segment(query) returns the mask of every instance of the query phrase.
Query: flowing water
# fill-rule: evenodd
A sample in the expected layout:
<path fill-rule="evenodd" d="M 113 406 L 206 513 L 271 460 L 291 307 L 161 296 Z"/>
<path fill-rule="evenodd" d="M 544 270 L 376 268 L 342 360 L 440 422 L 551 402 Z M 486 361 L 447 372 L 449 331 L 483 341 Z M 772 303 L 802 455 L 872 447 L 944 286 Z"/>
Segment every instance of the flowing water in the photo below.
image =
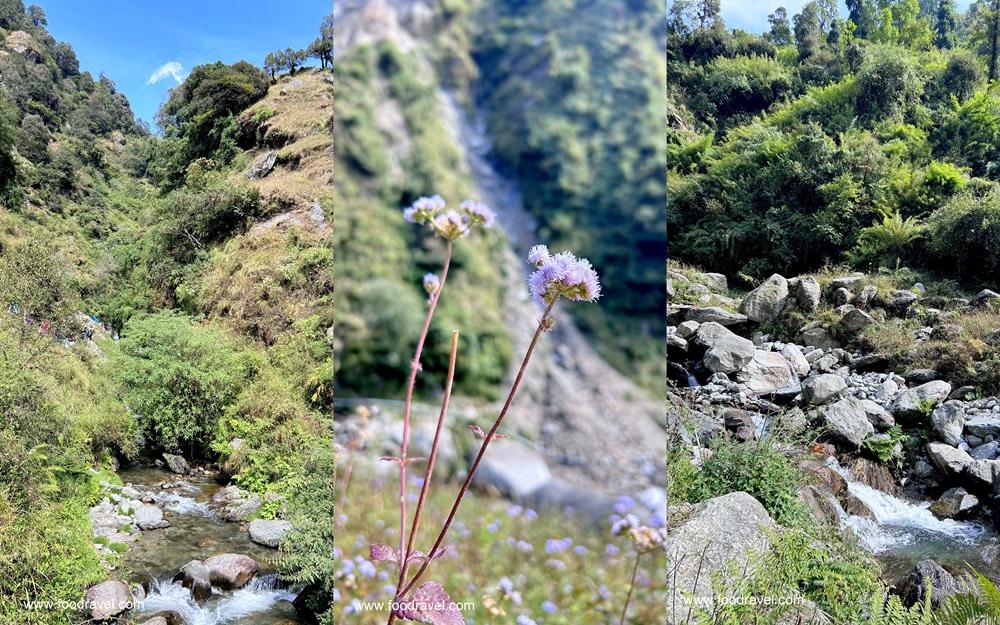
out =
<path fill-rule="evenodd" d="M 157 485 L 161 481 L 172 479 L 171 473 L 146 467 L 122 470 L 119 475 L 123 482 L 152 489 L 158 505 L 163 508 L 169 527 L 144 532 L 142 537 L 126 554 L 122 567 L 122 577 L 126 579 L 152 578 L 149 594 L 136 611 L 137 620 L 165 611 L 173 611 L 182 617 L 186 625 L 296 625 L 300 623 L 292 605 L 296 593 L 280 584 L 268 563 L 278 554 L 276 550 L 263 547 L 250 541 L 247 531 L 237 523 L 225 522 L 208 507 L 208 500 L 222 487 L 208 477 L 191 477 L 183 487 L 160 490 Z M 195 603 L 187 589 L 171 581 L 171 577 L 181 566 L 194 559 L 202 559 L 224 553 L 242 553 L 260 562 L 262 572 L 244 588 L 234 591 L 223 591 L 213 587 L 213 595 L 201 604 Z"/>
<path fill-rule="evenodd" d="M 941 564 L 963 569 L 970 565 L 991 577 L 1000 573 L 1000 538 L 992 529 L 976 522 L 939 519 L 929 510 L 930 502 L 912 502 L 883 492 L 856 480 L 848 470 L 831 460 L 830 466 L 844 477 L 848 485 L 848 491 L 866 505 L 874 518 L 844 514 L 841 519 L 842 525 L 856 533 L 861 545 L 876 556 L 884 566 L 886 579 L 894 580 L 908 573 L 918 561 L 930 558 Z"/>

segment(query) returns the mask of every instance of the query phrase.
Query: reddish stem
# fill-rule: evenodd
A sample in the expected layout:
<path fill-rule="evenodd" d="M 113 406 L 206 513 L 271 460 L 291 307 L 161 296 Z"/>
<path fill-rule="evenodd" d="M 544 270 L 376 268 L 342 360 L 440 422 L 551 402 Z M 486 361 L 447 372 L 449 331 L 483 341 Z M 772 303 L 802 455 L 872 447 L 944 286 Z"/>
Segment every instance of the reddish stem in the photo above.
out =
<path fill-rule="evenodd" d="M 421 332 L 419 336 L 411 366 L 404 401 L 404 413 L 400 460 L 400 536 L 399 551 L 401 555 L 405 553 L 407 547 L 406 530 L 406 471 L 408 462 L 407 455 L 412 400 L 417 375 L 420 369 L 420 358 L 435 310 L 447 278 L 452 256 L 452 241 L 448 240 L 447 244 L 446 255 L 439 284 L 435 292 L 430 295 L 428 309 Z M 390 611 L 389 625 L 395 620 L 394 614 Z"/>
<path fill-rule="evenodd" d="M 485 437 L 454 502 L 448 516 L 428 554 L 434 554 L 441 546 L 447 534 L 482 459 L 494 435 L 502 423 L 510 407 L 524 375 L 529 361 L 541 334 L 548 325 L 548 317 L 554 305 L 555 299 L 547 305 L 545 310 L 522 360 L 517 374 L 500 413 L 493 425 Z M 413 587 L 426 570 L 431 561 L 427 559 L 423 563 L 414 576 L 396 597 L 402 597 Z"/>
<path fill-rule="evenodd" d="M 623 608 L 619 625 L 624 625 L 629 604 L 633 595 L 635 584 L 641 556 L 643 552 L 637 552 L 631 578 L 629 589 Z"/>
<path fill-rule="evenodd" d="M 440 437 L 450 400 L 455 372 L 457 356 L 459 332 L 453 331 L 451 339 L 451 349 L 445 390 L 429 457 L 411 527 L 407 546 L 403 559 L 397 584 L 397 592 L 404 583 L 409 561 L 409 557 L 413 550 L 416 535 L 418 530 L 422 512 L 433 473 L 434 466 L 439 446 Z M 428 557 L 432 556 L 434 552 L 428 553 Z"/>

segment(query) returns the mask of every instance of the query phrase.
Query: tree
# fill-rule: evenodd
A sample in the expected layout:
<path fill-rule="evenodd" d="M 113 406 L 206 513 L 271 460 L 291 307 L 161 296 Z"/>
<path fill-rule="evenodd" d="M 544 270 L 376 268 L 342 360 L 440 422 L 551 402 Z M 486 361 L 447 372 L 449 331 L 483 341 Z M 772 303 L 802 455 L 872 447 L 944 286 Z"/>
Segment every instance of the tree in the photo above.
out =
<path fill-rule="evenodd" d="M 0 0 L 0 27 L 9 30 L 17 30 L 23 24 L 25 17 L 25 8 L 22 0 Z"/>
<path fill-rule="evenodd" d="M 279 52 L 271 52 L 266 55 L 263 63 L 265 71 L 267 71 L 273 81 L 276 77 L 276 73 L 282 69 L 282 64 L 279 58 Z"/>
<path fill-rule="evenodd" d="M 800 60 L 803 60 L 820 52 L 823 46 L 823 33 L 821 25 L 819 4 L 814 0 L 806 4 L 800 13 L 794 16 L 794 34 Z"/>
<path fill-rule="evenodd" d="M 280 62 L 280 66 L 288 70 L 290 74 L 294 74 L 297 70 L 307 58 L 307 53 L 303 50 L 295 50 L 291 48 L 286 48 L 285 50 L 278 52 Z"/>
<path fill-rule="evenodd" d="M 770 24 L 770 29 L 766 36 L 772 42 L 776 45 L 786 45 L 792 43 L 792 33 L 788 17 L 787 10 L 783 7 L 778 7 L 774 12 L 767 17 Z"/>
<path fill-rule="evenodd" d="M 48 23 L 46 15 L 43 9 L 37 5 L 30 5 L 27 9 L 27 14 L 32 23 L 36 27 L 45 27 Z"/>
<path fill-rule="evenodd" d="M 667 26 L 668 34 L 680 37 L 687 37 L 690 33 L 689 18 L 691 10 L 690 0 L 674 0 L 669 10 Z"/>
<path fill-rule="evenodd" d="M 54 58 L 64 77 L 73 76 L 79 74 L 79 62 L 74 50 L 68 43 L 60 42 L 54 46 L 53 50 Z"/>
<path fill-rule="evenodd" d="M 332 40 L 319 37 L 308 48 L 308 55 L 317 58 L 320 62 L 322 69 L 326 69 L 328 63 L 332 66 L 332 60 L 334 48 Z"/>
<path fill-rule="evenodd" d="M 937 6 L 934 16 L 934 45 L 940 48 L 951 48 L 955 43 L 955 32 L 958 20 L 955 7 L 954 0 L 939 0 Z"/>
<path fill-rule="evenodd" d="M 971 22 L 970 27 L 970 43 L 982 54 L 987 57 L 988 73 L 988 80 L 992 81 L 997 77 L 998 61 L 998 54 L 1000 54 L 1000 0 L 980 0 L 971 7 L 969 13 Z"/>
<path fill-rule="evenodd" d="M 43 162 L 48 160 L 48 146 L 50 134 L 41 117 L 36 114 L 26 114 L 22 120 L 17 141 L 18 152 L 27 159 L 34 162 Z"/>
<path fill-rule="evenodd" d="M 0 96 L 0 199 L 9 202 L 15 188 L 17 176 L 17 171 L 12 151 L 16 137 L 15 125 L 16 121 L 14 109 L 4 98 Z"/>
<path fill-rule="evenodd" d="M 697 0 L 695 11 L 695 15 L 699 25 L 699 29 L 709 29 L 713 28 L 721 23 L 721 0 Z"/>
<path fill-rule="evenodd" d="M 877 9 L 873 0 L 846 0 L 846 5 L 848 9 L 849 13 L 848 19 L 855 24 L 855 34 L 861 38 L 866 38 L 872 34 L 875 30 Z"/>

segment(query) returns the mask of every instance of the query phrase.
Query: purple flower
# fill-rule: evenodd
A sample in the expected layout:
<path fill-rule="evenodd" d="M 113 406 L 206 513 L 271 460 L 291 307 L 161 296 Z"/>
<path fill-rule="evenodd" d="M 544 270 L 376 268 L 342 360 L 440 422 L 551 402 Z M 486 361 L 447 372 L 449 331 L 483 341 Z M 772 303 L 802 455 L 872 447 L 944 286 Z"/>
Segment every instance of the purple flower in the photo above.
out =
<path fill-rule="evenodd" d="M 537 512 L 533 509 L 530 508 L 525 511 L 524 516 L 527 520 L 531 521 L 536 520 L 538 516 Z"/>
<path fill-rule="evenodd" d="M 519 551 L 526 552 L 532 552 L 534 548 L 532 544 L 526 541 L 522 540 L 517 540 L 516 546 Z"/>
<path fill-rule="evenodd" d="M 443 237 L 449 240 L 455 240 L 467 234 L 472 219 L 455 211 L 448 211 L 436 216 L 433 221 L 433 227 L 435 231 Z"/>
<path fill-rule="evenodd" d="M 427 223 L 441 210 L 445 207 L 445 201 L 438 195 L 430 197 L 422 197 L 417 200 L 409 207 L 403 210 L 404 219 L 411 223 Z"/>
<path fill-rule="evenodd" d="M 527 262 L 538 267 L 550 261 L 550 255 L 547 246 L 539 244 L 530 248 L 527 258 Z"/>
<path fill-rule="evenodd" d="M 650 521 L 650 526 L 657 529 L 666 527 L 666 522 L 662 513 L 660 512 L 655 512 L 651 514 Z"/>
<path fill-rule="evenodd" d="M 583 555 L 587 553 L 587 549 L 584 545 L 579 545 L 574 548 L 574 552 L 578 555 Z"/>
<path fill-rule="evenodd" d="M 460 208 L 466 212 L 473 224 L 480 224 L 487 228 L 492 227 L 496 218 L 495 214 L 489 207 L 482 203 L 477 201 L 467 199 L 460 204 Z"/>
<path fill-rule="evenodd" d="M 521 615 L 517 616 L 516 623 L 518 625 L 537 625 L 536 622 L 526 615 Z"/>
<path fill-rule="evenodd" d="M 440 287 L 440 279 L 435 273 L 428 273 L 423 276 L 422 283 L 424 289 L 429 295 L 433 295 Z"/>
<path fill-rule="evenodd" d="M 511 504 L 507 509 L 507 515 L 510 517 L 515 518 L 523 512 L 523 508 L 520 506 L 515 504 Z"/>
<path fill-rule="evenodd" d="M 587 259 L 580 259 L 569 252 L 561 252 L 546 259 L 547 250 L 537 250 L 537 245 L 529 256 L 529 263 L 533 258 L 539 262 L 538 269 L 529 276 L 528 282 L 532 297 L 540 306 L 546 306 L 561 297 L 576 301 L 594 301 L 601 296 L 601 285 L 597 274 Z"/>
<path fill-rule="evenodd" d="M 620 515 L 624 515 L 635 506 L 635 500 L 628 495 L 618 496 L 614 505 L 615 512 Z"/>
<path fill-rule="evenodd" d="M 612 535 L 618 536 L 633 528 L 639 527 L 640 523 L 638 518 L 632 514 L 627 514 L 625 517 L 614 523 L 611 530 Z"/>
<path fill-rule="evenodd" d="M 566 550 L 572 545 L 573 541 L 571 538 L 565 537 L 567 538 L 555 539 L 547 539 L 545 545 L 545 551 L 548 553 L 557 553 Z"/>
<path fill-rule="evenodd" d="M 620 548 L 613 544 L 608 543 L 605 548 L 605 555 L 612 556 L 617 554 L 620 552 Z"/>
<path fill-rule="evenodd" d="M 487 530 L 491 533 L 496 533 L 499 529 L 500 525 L 499 521 L 494 521 L 487 526 Z"/>
<path fill-rule="evenodd" d="M 513 583 L 508 577 L 504 576 L 499 580 L 498 585 L 506 594 L 510 594 L 513 590 Z"/>
<path fill-rule="evenodd" d="M 551 614 L 556 612 L 558 608 L 557 608 L 556 604 L 551 601 L 546 600 L 542 604 L 542 610 L 547 613 Z"/>

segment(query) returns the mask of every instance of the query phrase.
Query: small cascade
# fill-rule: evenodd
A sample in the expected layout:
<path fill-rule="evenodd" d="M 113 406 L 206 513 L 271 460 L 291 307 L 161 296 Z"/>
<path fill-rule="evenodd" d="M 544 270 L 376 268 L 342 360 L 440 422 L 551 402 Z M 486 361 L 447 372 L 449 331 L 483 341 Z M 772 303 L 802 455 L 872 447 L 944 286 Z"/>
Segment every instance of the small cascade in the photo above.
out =
<path fill-rule="evenodd" d="M 276 577 L 272 575 L 266 575 L 253 579 L 246 587 L 230 592 L 223 592 L 213 589 L 213 595 L 200 606 L 192 597 L 190 591 L 177 582 L 173 582 L 169 579 L 157 580 L 147 596 L 142 602 L 139 614 L 152 614 L 168 610 L 178 613 L 187 625 L 219 625 L 230 623 L 253 614 L 266 612 L 282 601 L 290 603 L 295 600 L 296 594 L 287 589 L 281 588 Z"/>
<path fill-rule="evenodd" d="M 973 544 L 985 535 L 986 529 L 974 523 L 944 519 L 939 519 L 929 510 L 930 502 L 912 503 L 881 491 L 856 480 L 851 473 L 832 458 L 827 463 L 846 480 L 849 493 L 856 497 L 871 511 L 874 519 L 856 515 L 845 515 L 841 522 L 853 530 L 865 548 L 876 554 L 899 548 L 930 535 L 936 535 L 940 539 Z"/>
<path fill-rule="evenodd" d="M 206 502 L 201 502 L 197 501 L 192 497 L 182 495 L 176 492 L 162 492 L 154 495 L 154 499 L 159 503 L 161 503 L 164 509 L 179 514 L 194 514 L 206 517 L 214 517 L 215 513 L 210 508 Z"/>

